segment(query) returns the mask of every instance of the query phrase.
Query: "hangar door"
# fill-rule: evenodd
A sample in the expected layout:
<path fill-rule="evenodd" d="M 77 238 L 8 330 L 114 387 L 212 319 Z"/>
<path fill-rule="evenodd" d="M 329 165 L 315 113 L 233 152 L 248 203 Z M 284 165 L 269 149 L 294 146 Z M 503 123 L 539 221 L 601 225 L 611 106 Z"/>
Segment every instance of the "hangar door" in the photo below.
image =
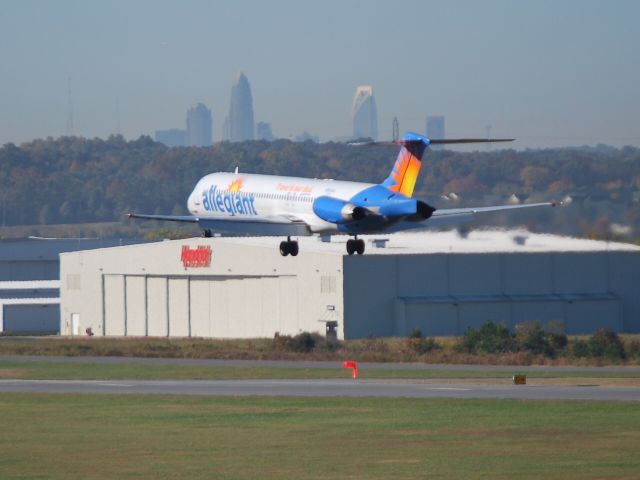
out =
<path fill-rule="evenodd" d="M 126 335 L 125 325 L 126 323 L 125 317 L 126 313 L 125 304 L 125 279 L 124 275 L 105 275 L 103 278 L 103 286 L 104 290 L 103 295 L 103 312 L 104 316 L 103 321 L 104 328 L 103 330 L 105 335 L 120 336 Z"/>
<path fill-rule="evenodd" d="M 234 338 L 261 337 L 271 337 L 276 332 L 285 332 L 287 320 L 292 317 L 296 319 L 297 303 L 297 294 L 284 286 L 289 287 L 291 283 L 287 277 L 231 278 L 193 278 L 190 282 L 191 335 L 199 337 Z"/>
<path fill-rule="evenodd" d="M 105 335 L 120 336 L 150 336 L 239 338 L 273 336 L 275 332 L 289 333 L 297 331 L 297 286 L 294 277 L 262 277 L 248 278 L 226 277 L 163 277 L 128 275 L 104 275 L 103 294 L 103 322 Z"/>

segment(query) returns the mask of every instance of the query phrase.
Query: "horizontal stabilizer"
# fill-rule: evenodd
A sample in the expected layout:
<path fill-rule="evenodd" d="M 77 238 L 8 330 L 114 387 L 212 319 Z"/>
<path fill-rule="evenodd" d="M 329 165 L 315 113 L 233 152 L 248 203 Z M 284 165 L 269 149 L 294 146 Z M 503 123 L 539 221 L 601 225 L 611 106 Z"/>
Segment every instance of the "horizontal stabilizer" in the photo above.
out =
<path fill-rule="evenodd" d="M 482 139 L 478 138 L 463 138 L 461 139 L 430 139 L 429 143 L 434 145 L 437 144 L 455 144 L 478 143 L 482 143 L 505 142 L 510 142 L 516 139 L 494 139 L 486 138 Z"/>
<path fill-rule="evenodd" d="M 460 144 L 481 143 L 510 142 L 516 140 L 512 138 L 507 139 L 503 138 L 496 139 L 490 138 L 470 138 L 448 139 L 427 139 L 426 136 L 424 140 L 408 140 L 386 141 L 375 141 L 367 139 L 361 139 L 347 142 L 347 145 L 352 146 L 401 146 L 408 147 L 423 144 L 437 145 L 444 144 Z"/>
<path fill-rule="evenodd" d="M 510 210 L 551 207 L 555 207 L 562 203 L 550 202 L 541 202 L 543 203 L 510 205 L 504 205 L 481 207 L 455 208 L 449 209 L 436 209 L 429 218 L 421 222 L 400 222 L 387 229 L 388 233 L 406 230 L 420 230 L 435 227 L 439 227 L 459 224 L 474 221 L 478 215 L 486 214 Z"/>

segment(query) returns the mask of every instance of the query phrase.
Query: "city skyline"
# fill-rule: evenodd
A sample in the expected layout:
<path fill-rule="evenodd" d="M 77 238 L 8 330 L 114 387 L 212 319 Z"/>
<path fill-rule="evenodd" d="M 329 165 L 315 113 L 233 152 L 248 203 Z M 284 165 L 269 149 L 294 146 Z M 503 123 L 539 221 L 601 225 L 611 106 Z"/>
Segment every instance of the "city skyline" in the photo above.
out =
<path fill-rule="evenodd" d="M 191 146 L 202 147 L 211 146 L 213 143 L 213 133 L 212 112 L 202 103 L 198 103 L 187 110 L 185 123 L 186 129 L 172 128 L 155 130 L 154 135 L 155 140 L 170 147 Z"/>
<path fill-rule="evenodd" d="M 395 116 L 404 131 L 424 131 L 425 116 L 431 111 L 446 115 L 448 136 L 485 136 L 486 125 L 492 125 L 491 135 L 515 137 L 514 148 L 540 148 L 604 143 L 616 146 L 640 145 L 640 90 L 640 64 L 636 61 L 640 32 L 634 21 L 640 13 L 640 2 L 620 0 L 613 6 L 593 0 L 518 2 L 492 0 L 482 4 L 469 0 L 447 3 L 413 0 L 398 3 L 328 2 L 304 5 L 291 0 L 220 2 L 123 1 L 101 2 L 24 0 L 20 2 L 2 0 L 3 14 L 0 18 L 0 58 L 4 65 L 0 95 L 0 144 L 64 135 L 71 117 L 74 135 L 103 138 L 118 132 L 131 139 L 177 123 L 175 119 L 184 116 L 185 106 L 201 102 L 213 108 L 213 124 L 221 127 L 228 109 L 229 81 L 240 70 L 251 79 L 254 118 L 269 122 L 279 137 L 292 138 L 307 130 L 324 141 L 350 136 L 352 130 L 350 110 L 355 86 L 369 83 L 375 87 L 380 139 L 387 139 Z M 388 20 L 404 13 L 401 30 L 389 28 Z M 73 102 L 68 101 L 69 78 L 73 89 Z M 218 140 L 222 129 L 217 127 L 214 140 Z"/>

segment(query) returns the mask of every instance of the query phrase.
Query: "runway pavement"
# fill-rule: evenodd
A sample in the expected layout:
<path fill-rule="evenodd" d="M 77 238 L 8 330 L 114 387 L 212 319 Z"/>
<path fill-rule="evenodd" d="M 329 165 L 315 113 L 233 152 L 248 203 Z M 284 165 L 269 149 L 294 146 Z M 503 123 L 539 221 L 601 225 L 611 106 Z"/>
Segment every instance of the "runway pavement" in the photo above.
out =
<path fill-rule="evenodd" d="M 247 395 L 278 396 L 367 397 L 456 398 L 485 398 L 640 401 L 640 387 L 532 385 L 474 385 L 467 383 L 435 383 L 417 379 L 363 379 L 251 380 L 166 380 L 162 381 L 140 380 L 14 380 L 0 380 L 0 392 L 83 393 L 112 394 L 149 394 L 239 396 Z M 281 361 L 147 358 L 115 357 L 63 357 L 10 355 L 0 357 L 0 362 L 7 361 L 70 363 L 225 366 L 297 368 L 311 369 L 320 368 L 343 368 L 340 362 Z M 617 371 L 638 372 L 639 367 L 543 367 L 471 365 L 445 365 L 394 363 L 370 363 L 360 362 L 360 371 L 377 369 L 410 370 L 486 370 L 512 374 L 516 373 L 567 371 L 581 373 L 604 371 Z"/>
<path fill-rule="evenodd" d="M 112 381 L 78 380 L 0 380 L 0 392 L 121 394 L 205 395 L 214 396 L 283 396 L 314 397 L 449 398 L 553 400 L 640 401 L 640 387 L 564 386 L 501 385 L 437 384 L 416 381 L 370 380 L 336 380 L 321 379 L 317 380 L 227 380 L 205 381 L 146 381 L 140 380 Z"/>

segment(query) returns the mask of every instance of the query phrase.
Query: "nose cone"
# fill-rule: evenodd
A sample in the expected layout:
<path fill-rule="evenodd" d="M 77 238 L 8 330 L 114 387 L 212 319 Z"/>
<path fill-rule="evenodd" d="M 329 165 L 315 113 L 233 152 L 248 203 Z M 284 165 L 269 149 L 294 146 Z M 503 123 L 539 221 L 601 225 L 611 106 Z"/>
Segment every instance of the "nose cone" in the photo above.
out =
<path fill-rule="evenodd" d="M 199 213 L 201 204 L 195 190 L 189 195 L 187 202 L 187 207 L 190 213 L 193 214 L 197 214 Z"/>

